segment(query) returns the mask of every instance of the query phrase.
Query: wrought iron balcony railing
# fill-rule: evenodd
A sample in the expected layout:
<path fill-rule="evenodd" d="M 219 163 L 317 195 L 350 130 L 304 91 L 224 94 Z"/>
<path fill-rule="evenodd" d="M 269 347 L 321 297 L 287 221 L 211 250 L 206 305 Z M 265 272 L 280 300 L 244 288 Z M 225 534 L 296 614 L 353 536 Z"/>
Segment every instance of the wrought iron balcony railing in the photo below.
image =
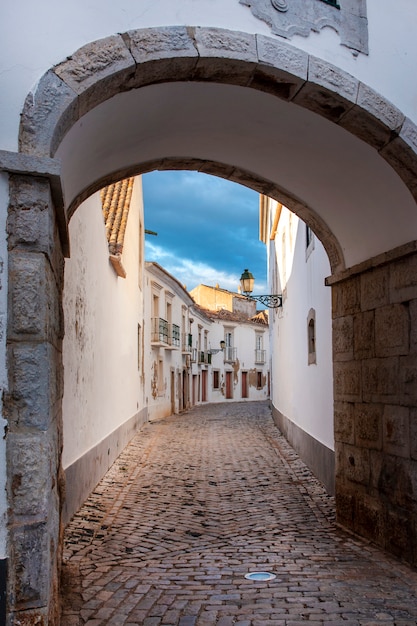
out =
<path fill-rule="evenodd" d="M 189 353 L 191 352 L 192 348 L 192 334 L 188 333 L 182 333 L 182 352 Z"/>
<path fill-rule="evenodd" d="M 174 347 L 179 347 L 180 345 L 180 328 L 177 324 L 172 324 L 171 327 L 170 339 L 171 339 L 170 345 Z"/>
<path fill-rule="evenodd" d="M 266 360 L 266 350 L 260 349 L 256 349 L 255 352 L 255 363 L 258 364 L 264 364 Z"/>
<path fill-rule="evenodd" d="M 169 324 L 168 321 L 161 318 L 152 318 L 151 325 L 152 323 L 151 342 L 161 344 L 172 347 L 180 347 L 180 327 L 175 324 Z"/>
<path fill-rule="evenodd" d="M 237 358 L 237 348 L 228 346 L 224 348 L 224 361 L 227 362 L 232 362 L 230 363 L 236 362 Z"/>
<path fill-rule="evenodd" d="M 211 359 L 212 355 L 209 353 L 204 351 L 200 351 L 198 355 L 198 360 L 199 364 L 211 364 Z"/>
<path fill-rule="evenodd" d="M 168 326 L 169 326 L 167 321 L 161 318 L 152 318 L 151 322 L 152 326 L 151 335 L 151 341 L 155 343 L 163 343 L 168 344 Z"/>

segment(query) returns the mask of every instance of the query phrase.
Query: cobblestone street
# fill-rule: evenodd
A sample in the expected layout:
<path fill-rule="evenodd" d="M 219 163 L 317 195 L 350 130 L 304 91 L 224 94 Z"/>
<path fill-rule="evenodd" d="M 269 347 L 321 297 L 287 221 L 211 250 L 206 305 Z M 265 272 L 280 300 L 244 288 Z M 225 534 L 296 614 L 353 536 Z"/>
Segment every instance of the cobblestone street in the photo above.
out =
<path fill-rule="evenodd" d="M 202 626 L 264 626 L 332 625 L 417 624 L 417 573 L 371 546 L 345 533 L 334 525 L 334 500 L 328 496 L 274 426 L 267 402 L 205 405 L 188 412 L 146 424 L 123 453 L 69 525 L 65 535 L 64 564 L 63 626 L 85 625 Z M 268 582 L 246 580 L 245 573 L 264 570 L 277 576 Z"/>

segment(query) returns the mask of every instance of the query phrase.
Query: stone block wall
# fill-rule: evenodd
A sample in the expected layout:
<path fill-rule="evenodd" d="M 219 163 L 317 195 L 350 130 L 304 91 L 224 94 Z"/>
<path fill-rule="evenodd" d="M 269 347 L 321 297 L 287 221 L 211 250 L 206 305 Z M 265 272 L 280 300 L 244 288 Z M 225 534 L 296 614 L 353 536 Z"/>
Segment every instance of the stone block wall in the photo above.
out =
<path fill-rule="evenodd" d="M 413 246 L 409 246 L 390 258 L 384 256 L 340 277 L 330 279 L 332 286 L 336 469 L 336 493 L 337 519 L 340 524 L 365 537 L 410 563 L 417 564 L 417 303 L 417 254 Z"/>
<path fill-rule="evenodd" d="M 53 624 L 59 621 L 58 591 L 59 583 L 60 533 L 60 507 L 62 482 L 60 464 L 62 446 L 61 405 L 63 387 L 62 370 L 62 354 L 63 318 L 60 304 L 63 279 L 63 260 L 49 182 L 48 178 L 11 174 L 8 228 L 9 264 L 9 317 L 7 343 L 9 376 L 9 389 L 4 401 L 5 414 L 8 420 L 7 449 L 9 517 L 9 536 L 8 623 L 31 624 Z"/>

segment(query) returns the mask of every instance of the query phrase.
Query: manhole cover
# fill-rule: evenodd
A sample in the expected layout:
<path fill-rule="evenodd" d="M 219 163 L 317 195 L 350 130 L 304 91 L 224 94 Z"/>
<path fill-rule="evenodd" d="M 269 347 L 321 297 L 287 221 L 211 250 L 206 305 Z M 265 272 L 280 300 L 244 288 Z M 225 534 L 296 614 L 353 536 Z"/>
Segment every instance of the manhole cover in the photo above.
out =
<path fill-rule="evenodd" d="M 273 573 L 267 572 L 252 572 L 245 574 L 245 578 L 249 580 L 256 581 L 269 581 L 275 579 L 276 577 Z"/>

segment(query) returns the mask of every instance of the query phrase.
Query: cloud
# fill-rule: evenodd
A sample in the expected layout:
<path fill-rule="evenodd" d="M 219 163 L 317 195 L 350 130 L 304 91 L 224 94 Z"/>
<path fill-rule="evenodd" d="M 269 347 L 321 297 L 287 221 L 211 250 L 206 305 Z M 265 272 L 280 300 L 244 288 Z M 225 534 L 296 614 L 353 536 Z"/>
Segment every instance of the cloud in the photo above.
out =
<path fill-rule="evenodd" d="M 184 285 L 187 290 L 192 290 L 196 285 L 203 284 L 213 286 L 217 284 L 223 288 L 232 291 L 237 292 L 240 282 L 240 274 L 230 273 L 224 271 L 220 271 L 215 267 L 202 262 L 196 261 L 186 258 L 179 258 L 170 252 L 153 243 L 146 241 L 146 260 L 153 261 L 159 264 Z"/>
<path fill-rule="evenodd" d="M 256 277 L 256 292 L 266 287 L 266 252 L 264 244 L 258 241 L 258 217 L 259 195 L 254 191 L 226 180 L 197 172 L 180 171 L 170 172 L 151 172 L 143 176 L 145 212 L 145 227 L 158 233 L 157 239 L 147 237 L 146 258 L 159 263 L 190 289 L 201 283 L 213 285 L 218 283 L 220 287 L 236 291 L 242 271 L 248 267 Z"/>

